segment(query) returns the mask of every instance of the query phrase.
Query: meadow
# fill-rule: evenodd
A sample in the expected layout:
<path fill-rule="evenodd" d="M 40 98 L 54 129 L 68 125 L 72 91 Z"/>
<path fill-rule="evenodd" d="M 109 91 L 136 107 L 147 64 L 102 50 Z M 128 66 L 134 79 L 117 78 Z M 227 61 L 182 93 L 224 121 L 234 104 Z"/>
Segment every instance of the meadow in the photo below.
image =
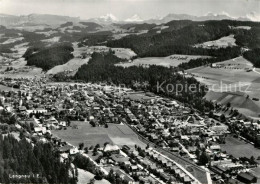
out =
<path fill-rule="evenodd" d="M 230 36 L 226 36 L 221 38 L 217 40 L 210 41 L 199 44 L 197 44 L 193 47 L 211 48 L 225 48 L 229 46 L 236 46 L 234 35 L 228 35 Z"/>
<path fill-rule="evenodd" d="M 241 157 L 245 157 L 249 158 L 252 156 L 254 156 L 256 160 L 260 155 L 260 149 L 255 148 L 254 146 L 249 143 L 246 143 L 246 142 L 233 137 L 231 136 L 233 135 L 228 135 L 225 140 L 226 142 L 227 143 L 223 144 L 220 145 L 222 150 L 227 152 L 227 153 L 232 155 L 237 158 Z"/>
<path fill-rule="evenodd" d="M 118 145 L 119 146 L 127 145 L 133 147 L 134 145 L 145 146 L 138 138 L 137 136 L 128 126 L 119 124 L 108 124 L 108 128 L 100 127 L 92 127 L 88 122 L 74 121 L 71 124 L 71 126 L 77 125 L 77 129 L 73 129 L 72 127 L 69 127 L 65 130 L 53 130 L 52 133 L 53 135 L 58 137 L 66 141 L 75 146 L 78 146 L 83 141 L 84 145 L 89 147 L 93 145 L 99 144 L 102 146 L 107 142 Z"/>
<path fill-rule="evenodd" d="M 79 168 L 77 168 L 78 170 L 78 180 L 77 184 L 85 184 L 89 183 L 91 179 L 93 179 L 95 175 L 89 172 Z M 94 184 L 110 184 L 110 182 L 104 179 L 100 180 L 95 180 Z"/>
<path fill-rule="evenodd" d="M 242 57 L 238 57 L 233 59 L 217 63 L 215 63 L 221 67 L 217 67 L 203 66 L 185 71 L 193 76 L 197 79 L 197 80 L 206 85 L 215 93 L 211 93 L 205 96 L 207 99 L 213 101 L 218 101 L 224 104 L 231 102 L 231 105 L 239 110 L 246 115 L 258 117 L 260 108 L 260 101 L 251 101 L 249 102 L 244 99 L 248 94 L 250 99 L 256 98 L 260 99 L 260 95 L 259 91 L 260 87 L 260 73 L 257 73 L 258 69 L 254 69 L 251 63 Z M 241 92 L 245 96 L 238 97 L 237 95 L 229 94 L 229 96 L 220 92 Z M 241 100 L 246 102 L 243 104 L 237 105 L 236 101 L 241 101 Z"/>
<path fill-rule="evenodd" d="M 140 58 L 134 59 L 132 62 L 120 63 L 116 65 L 119 66 L 127 67 L 134 66 L 142 66 L 147 67 L 150 65 L 156 65 L 168 67 L 174 67 L 179 65 L 179 64 L 188 62 L 192 59 L 203 58 L 207 58 L 208 56 L 182 55 L 169 55 L 171 56 L 163 57 L 150 57 Z"/>

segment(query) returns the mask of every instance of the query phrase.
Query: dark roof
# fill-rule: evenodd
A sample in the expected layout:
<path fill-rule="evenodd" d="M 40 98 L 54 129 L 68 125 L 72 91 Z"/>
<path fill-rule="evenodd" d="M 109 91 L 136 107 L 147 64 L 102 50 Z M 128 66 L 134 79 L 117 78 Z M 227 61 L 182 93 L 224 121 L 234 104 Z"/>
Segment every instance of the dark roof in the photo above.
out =
<path fill-rule="evenodd" d="M 241 178 L 246 179 L 248 181 L 252 181 L 256 179 L 256 177 L 249 173 L 243 172 L 242 172 L 238 174 L 238 177 Z"/>

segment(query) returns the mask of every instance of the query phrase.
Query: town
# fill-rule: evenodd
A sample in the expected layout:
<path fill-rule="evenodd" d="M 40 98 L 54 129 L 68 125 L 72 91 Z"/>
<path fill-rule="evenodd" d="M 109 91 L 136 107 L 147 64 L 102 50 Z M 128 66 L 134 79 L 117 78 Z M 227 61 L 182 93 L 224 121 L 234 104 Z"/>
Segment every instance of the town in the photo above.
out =
<path fill-rule="evenodd" d="M 8 78 L 0 78 L 0 84 L 6 88 L 0 92 L 0 108 L 1 118 L 0 131 L 3 136 L 10 134 L 19 140 L 25 139 L 32 144 L 40 142 L 53 144 L 59 154 L 60 162 L 72 160 L 75 168 L 85 170 L 94 174 L 93 180 L 106 180 L 112 184 L 115 179 L 128 184 L 139 183 L 183 183 L 187 184 L 220 183 L 256 183 L 258 175 L 255 170 L 259 169 L 260 154 L 255 156 L 248 153 L 249 157 L 237 157 L 222 149 L 226 144 L 227 139 L 237 140 L 253 147 L 260 146 L 260 124 L 235 117 L 227 117 L 220 113 L 223 109 L 228 111 L 228 107 L 217 106 L 215 111 L 202 113 L 170 98 L 162 97 L 149 92 L 137 91 L 128 88 L 100 83 L 88 83 L 50 82 L 48 78 L 36 78 L 21 78 L 14 79 Z M 2 119 L 9 119 L 4 124 Z"/>

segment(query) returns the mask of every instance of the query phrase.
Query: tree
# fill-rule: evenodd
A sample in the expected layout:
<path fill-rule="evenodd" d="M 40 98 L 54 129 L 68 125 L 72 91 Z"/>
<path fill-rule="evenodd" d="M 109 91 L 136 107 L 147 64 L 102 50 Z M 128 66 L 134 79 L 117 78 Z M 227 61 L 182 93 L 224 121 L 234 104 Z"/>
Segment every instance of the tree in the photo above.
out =
<path fill-rule="evenodd" d="M 226 118 L 224 114 L 223 113 L 220 117 L 220 121 L 223 122 L 227 121 L 226 120 Z"/>
<path fill-rule="evenodd" d="M 85 147 L 84 150 L 86 154 L 90 151 L 89 150 L 88 147 Z"/>
<path fill-rule="evenodd" d="M 147 144 L 146 149 L 148 149 L 149 148 L 149 144 Z"/>
<path fill-rule="evenodd" d="M 200 156 L 199 159 L 199 163 L 202 165 L 207 165 L 205 164 L 209 163 L 209 159 L 208 156 L 205 151 L 203 151 Z"/>
<path fill-rule="evenodd" d="M 226 106 L 228 108 L 232 107 L 231 106 L 231 103 L 229 101 Z"/>
<path fill-rule="evenodd" d="M 79 150 L 82 150 L 84 146 L 84 145 L 83 141 L 82 143 L 79 143 Z"/>

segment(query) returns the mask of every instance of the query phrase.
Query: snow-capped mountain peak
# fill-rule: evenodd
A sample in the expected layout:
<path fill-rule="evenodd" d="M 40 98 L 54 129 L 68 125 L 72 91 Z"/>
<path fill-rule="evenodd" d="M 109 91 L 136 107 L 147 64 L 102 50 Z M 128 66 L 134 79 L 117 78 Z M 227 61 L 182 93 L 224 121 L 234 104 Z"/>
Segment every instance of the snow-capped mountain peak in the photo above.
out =
<path fill-rule="evenodd" d="M 143 20 L 136 14 L 131 17 L 125 20 L 127 22 L 142 22 Z"/>
<path fill-rule="evenodd" d="M 109 14 L 102 16 L 99 18 L 106 22 L 117 22 L 118 21 L 117 16 L 116 18 L 113 14 L 109 13 Z"/>

